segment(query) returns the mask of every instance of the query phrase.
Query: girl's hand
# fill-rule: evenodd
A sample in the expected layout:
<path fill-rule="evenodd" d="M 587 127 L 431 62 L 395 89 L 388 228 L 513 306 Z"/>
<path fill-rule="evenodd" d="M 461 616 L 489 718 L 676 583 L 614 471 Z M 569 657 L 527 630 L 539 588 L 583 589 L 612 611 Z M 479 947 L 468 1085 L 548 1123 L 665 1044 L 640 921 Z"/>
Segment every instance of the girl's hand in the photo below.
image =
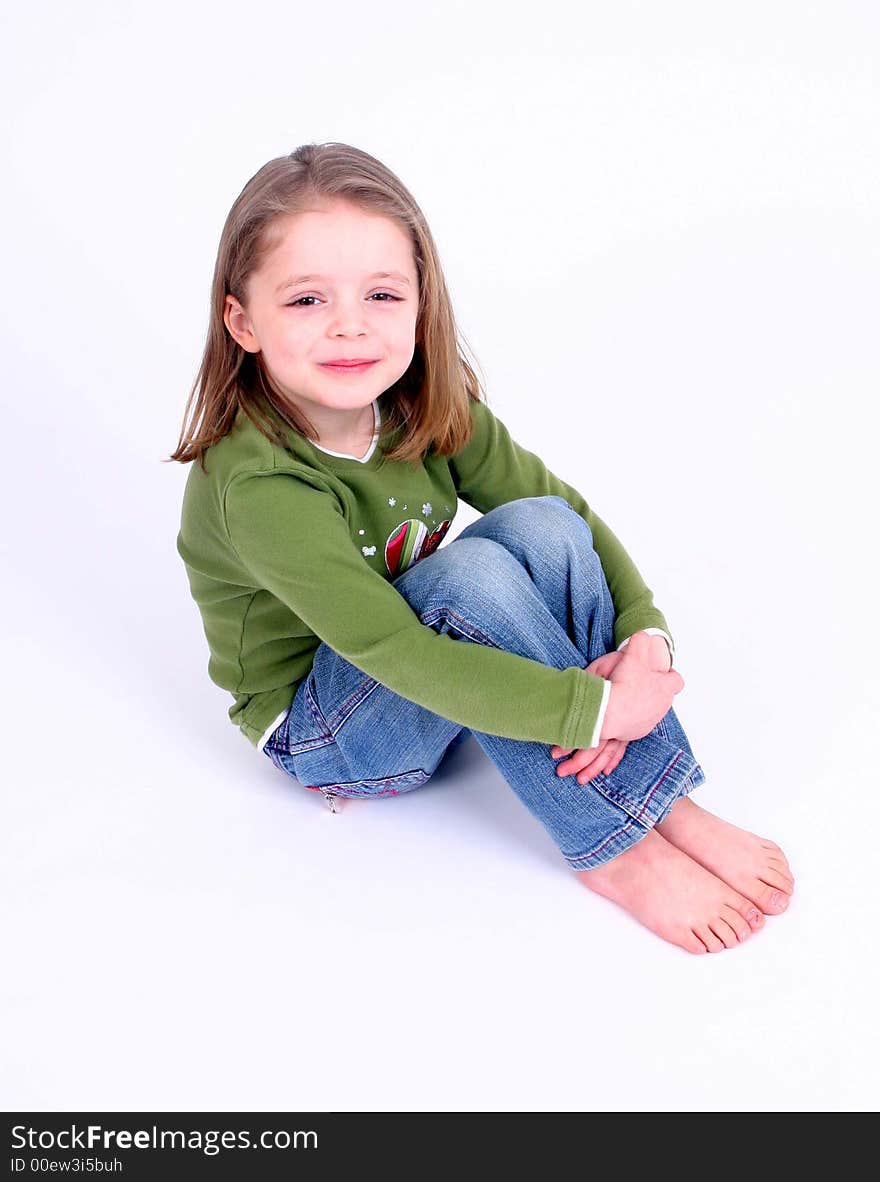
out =
<path fill-rule="evenodd" d="M 671 670 L 672 662 L 669 646 L 664 637 L 658 635 L 642 633 L 633 634 L 643 638 L 643 643 L 636 647 L 636 654 L 647 667 L 658 672 L 667 672 Z M 631 639 L 626 649 L 632 645 Z"/>
<path fill-rule="evenodd" d="M 635 633 L 623 653 L 621 659 L 610 675 L 611 694 L 603 722 L 600 738 L 612 738 L 632 740 L 646 736 L 670 710 L 673 697 L 684 688 L 684 680 L 676 670 L 663 671 L 654 667 L 652 638 L 643 633 Z"/>
<path fill-rule="evenodd" d="M 616 739 L 607 739 L 594 748 L 576 750 L 570 760 L 557 766 L 557 775 L 565 776 L 577 773 L 578 783 L 584 784 L 601 772 L 609 774 L 615 769 L 622 759 L 627 746 L 627 741 Z M 607 678 L 622 658 L 625 653 L 614 651 L 606 654 L 593 661 L 586 667 L 586 671 L 598 676 Z M 571 754 L 574 749 L 565 749 L 555 746 L 551 748 L 551 756 L 555 759 Z M 668 655 L 668 648 L 662 637 L 657 637 L 661 642 Z"/>

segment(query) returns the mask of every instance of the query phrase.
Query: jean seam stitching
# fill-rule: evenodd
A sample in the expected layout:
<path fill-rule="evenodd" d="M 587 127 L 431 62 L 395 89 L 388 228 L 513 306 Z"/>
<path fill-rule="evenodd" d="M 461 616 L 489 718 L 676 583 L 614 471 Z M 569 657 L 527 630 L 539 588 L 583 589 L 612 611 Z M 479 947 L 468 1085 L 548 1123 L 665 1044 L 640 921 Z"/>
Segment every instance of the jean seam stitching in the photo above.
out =
<path fill-rule="evenodd" d="M 380 683 L 374 679 L 370 678 L 364 682 L 337 708 L 331 719 L 326 720 L 327 727 L 331 736 L 335 737 L 338 733 L 342 726 L 366 698 L 377 689 Z"/>
<path fill-rule="evenodd" d="M 578 854 L 563 854 L 569 860 L 576 860 L 593 859 L 611 842 L 629 830 L 638 822 L 627 813 L 627 819 L 621 827 L 609 835 L 596 847 L 591 850 Z"/>
<path fill-rule="evenodd" d="M 381 777 L 351 781 L 343 781 L 321 786 L 322 790 L 329 791 L 364 788 L 363 795 L 368 796 L 384 794 L 370 791 L 371 788 L 380 788 L 385 785 L 389 790 L 389 794 L 394 791 L 395 786 L 403 786 L 409 782 L 418 787 L 429 779 L 428 773 L 423 769 L 415 769 L 387 777 Z"/>
<path fill-rule="evenodd" d="M 480 643 L 495 648 L 500 648 L 488 636 L 473 625 L 467 620 L 448 608 L 439 608 L 426 613 L 421 618 L 423 623 L 429 626 L 441 618 L 445 618 L 447 622 L 454 622 L 458 630 Z"/>
<path fill-rule="evenodd" d="M 305 691 L 306 703 L 313 720 L 324 738 L 332 738 L 332 733 L 326 720 L 320 710 L 317 703 L 313 697 L 312 692 L 311 674 L 309 674 L 310 680 L 307 682 Z"/>
<path fill-rule="evenodd" d="M 638 812 L 631 812 L 632 801 L 601 785 L 597 786 L 602 795 L 625 810 L 635 821 L 641 822 L 648 810 L 648 805 L 662 785 L 684 752 L 680 748 L 652 788 L 648 795 L 642 803 Z M 604 782 L 608 779 L 601 772 L 597 778 L 601 777 Z"/>

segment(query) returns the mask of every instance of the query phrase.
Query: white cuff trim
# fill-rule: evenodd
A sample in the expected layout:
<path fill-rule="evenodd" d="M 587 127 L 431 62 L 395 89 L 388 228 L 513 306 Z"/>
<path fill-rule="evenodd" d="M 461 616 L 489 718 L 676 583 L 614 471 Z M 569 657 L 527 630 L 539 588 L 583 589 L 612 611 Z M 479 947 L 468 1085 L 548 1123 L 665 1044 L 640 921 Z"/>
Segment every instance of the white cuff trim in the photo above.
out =
<path fill-rule="evenodd" d="M 674 664 L 674 646 L 671 638 L 665 630 L 657 627 L 651 627 L 638 630 L 649 635 L 660 635 L 665 639 L 669 648 L 671 663 Z M 628 637 L 618 646 L 617 651 L 622 651 L 630 641 L 631 637 Z"/>
<path fill-rule="evenodd" d="M 262 752 L 265 744 L 287 715 L 289 709 L 285 709 L 274 719 L 262 736 L 257 745 L 257 749 Z"/>
<path fill-rule="evenodd" d="M 599 745 L 602 728 L 607 710 L 608 701 L 610 700 L 611 684 L 610 680 L 604 678 L 603 695 L 590 744 L 590 749 Z"/>

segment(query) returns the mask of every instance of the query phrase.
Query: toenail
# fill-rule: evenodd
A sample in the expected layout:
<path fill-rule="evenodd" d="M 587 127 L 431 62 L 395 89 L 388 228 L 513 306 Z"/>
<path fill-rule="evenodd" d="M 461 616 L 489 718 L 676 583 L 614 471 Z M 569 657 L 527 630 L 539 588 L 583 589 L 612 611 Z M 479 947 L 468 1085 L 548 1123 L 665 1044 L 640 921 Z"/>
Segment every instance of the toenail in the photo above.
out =
<path fill-rule="evenodd" d="M 787 906 L 787 898 L 782 892 L 777 891 L 772 894 L 771 902 L 773 906 L 784 908 Z"/>
<path fill-rule="evenodd" d="M 753 908 L 747 914 L 746 918 L 750 921 L 757 920 L 759 917 L 759 913 L 757 909 Z"/>

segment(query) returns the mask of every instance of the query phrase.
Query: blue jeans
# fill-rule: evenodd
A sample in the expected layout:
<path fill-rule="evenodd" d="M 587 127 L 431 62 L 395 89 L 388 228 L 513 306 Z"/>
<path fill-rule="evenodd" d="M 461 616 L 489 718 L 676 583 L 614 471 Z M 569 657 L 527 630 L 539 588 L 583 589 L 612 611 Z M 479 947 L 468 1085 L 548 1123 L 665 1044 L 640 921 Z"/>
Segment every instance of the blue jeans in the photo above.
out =
<path fill-rule="evenodd" d="M 517 740 L 467 729 L 397 694 L 344 659 L 324 642 L 317 647 L 311 672 L 301 681 L 287 716 L 264 745 L 271 762 L 305 786 L 322 792 L 334 812 L 337 797 L 376 798 L 412 791 L 427 782 L 447 753 L 471 733 L 528 810 L 544 825 L 573 870 L 592 869 L 624 852 L 666 816 L 676 800 L 706 780 L 672 708 L 649 734 L 628 743 L 623 758 L 610 775 L 601 773 L 581 786 L 574 775 L 558 777 L 550 744 Z M 486 513 L 447 544 L 411 566 L 392 583 L 425 624 L 458 640 L 491 645 L 560 669 L 584 666 L 613 649 L 614 606 L 588 524 L 562 497 L 546 496 L 514 500 Z"/>

